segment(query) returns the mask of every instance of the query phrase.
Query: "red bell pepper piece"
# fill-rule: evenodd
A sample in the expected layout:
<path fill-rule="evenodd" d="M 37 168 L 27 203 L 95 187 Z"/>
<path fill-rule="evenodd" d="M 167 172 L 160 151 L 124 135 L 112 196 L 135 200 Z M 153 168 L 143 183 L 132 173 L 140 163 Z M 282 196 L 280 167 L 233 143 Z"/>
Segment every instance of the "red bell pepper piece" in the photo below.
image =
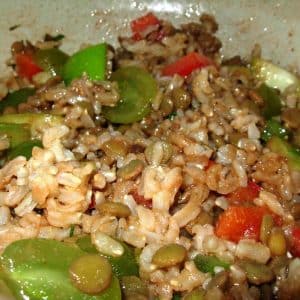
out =
<path fill-rule="evenodd" d="M 162 74 L 165 76 L 172 76 L 176 74 L 183 76 L 187 76 L 193 72 L 194 70 L 202 68 L 212 64 L 212 62 L 209 58 L 205 56 L 195 52 L 192 52 L 179 59 L 173 63 L 164 67 L 162 70 Z"/>
<path fill-rule="evenodd" d="M 16 54 L 15 58 L 16 64 L 16 68 L 17 72 L 20 77 L 27 78 L 30 80 L 31 80 L 34 75 L 42 71 L 43 71 L 34 61 L 32 56 L 30 54 L 20 53 L 18 54 Z"/>
<path fill-rule="evenodd" d="M 160 24 L 160 22 L 158 18 L 152 13 L 149 13 L 132 21 L 130 24 L 133 35 L 132 39 L 137 40 L 139 40 L 143 38 L 149 33 L 154 30 L 157 29 Z"/>
<path fill-rule="evenodd" d="M 299 257 L 300 257 L 300 227 L 294 227 L 292 231 L 291 248 L 291 252 L 294 256 Z"/>
<path fill-rule="evenodd" d="M 261 187 L 254 182 L 253 181 L 249 181 L 247 186 L 245 187 L 240 187 L 231 193 L 226 196 L 228 197 L 226 197 L 230 203 L 234 204 L 238 204 L 237 205 L 243 202 L 253 202 L 254 199 L 258 196 L 261 189 Z"/>
<path fill-rule="evenodd" d="M 231 206 L 220 215 L 216 225 L 215 234 L 220 238 L 237 242 L 241 239 L 246 238 L 252 239 L 259 240 L 259 236 L 262 219 L 265 214 L 271 214 L 267 208 L 263 207 L 257 207 Z M 274 220 L 276 224 L 280 224 L 281 220 L 278 216 L 274 216 Z"/>
<path fill-rule="evenodd" d="M 147 199 L 145 198 L 141 195 L 139 195 L 137 191 L 133 191 L 132 193 L 131 191 L 131 194 L 136 202 L 138 204 L 150 209 L 152 208 L 152 201 L 151 199 Z"/>

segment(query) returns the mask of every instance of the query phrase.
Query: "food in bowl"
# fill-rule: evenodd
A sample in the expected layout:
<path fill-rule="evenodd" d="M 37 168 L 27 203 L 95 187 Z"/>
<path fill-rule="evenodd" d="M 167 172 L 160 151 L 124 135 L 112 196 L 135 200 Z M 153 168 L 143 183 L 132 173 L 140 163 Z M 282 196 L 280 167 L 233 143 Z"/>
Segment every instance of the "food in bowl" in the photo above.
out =
<path fill-rule="evenodd" d="M 119 38 L 120 45 L 117 49 L 105 43 L 85 46 L 70 56 L 59 49 L 64 37 L 47 35 L 34 45 L 28 41 L 17 41 L 12 46 L 12 57 L 8 63 L 14 70 L 13 76 L 1 82 L 0 123 L 1 140 L 0 249 L 1 283 L 9 288 L 17 299 L 269 299 L 295 299 L 300 292 L 300 197 L 300 123 L 300 83 L 296 75 L 262 58 L 258 46 L 254 48 L 250 60 L 235 56 L 225 59 L 220 56 L 221 41 L 214 35 L 219 26 L 211 15 L 203 14 L 198 23 L 184 24 L 177 28 L 167 21 L 158 19 L 152 12 L 131 21 L 131 36 Z"/>

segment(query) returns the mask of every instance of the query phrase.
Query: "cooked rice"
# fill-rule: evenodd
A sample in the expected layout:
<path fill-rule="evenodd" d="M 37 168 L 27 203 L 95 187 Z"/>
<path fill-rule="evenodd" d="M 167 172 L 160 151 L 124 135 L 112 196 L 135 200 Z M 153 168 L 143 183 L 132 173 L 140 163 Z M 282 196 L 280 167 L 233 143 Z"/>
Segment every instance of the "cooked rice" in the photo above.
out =
<path fill-rule="evenodd" d="M 134 43 L 131 38 L 120 38 L 121 48 L 117 50 L 114 59 L 118 66 L 131 65 L 140 65 L 153 72 L 161 89 L 152 105 L 154 110 L 141 122 L 118 128 L 107 123 L 101 115 L 102 106 L 114 106 L 120 98 L 115 82 L 93 82 L 84 76 L 66 87 L 60 82 L 50 83 L 45 73 L 35 77 L 33 83 L 39 86 L 38 92 L 18 108 L 18 112 L 37 112 L 51 109 L 64 117 L 64 124 L 37 129 L 42 138 L 43 148 L 34 147 L 30 160 L 20 156 L 6 163 L 0 171 L 0 252 L 12 242 L 20 239 L 38 237 L 61 240 L 68 238 L 73 225 L 75 235 L 90 234 L 93 242 L 99 250 L 116 256 L 122 254 L 122 246 L 110 238 L 117 238 L 141 250 L 139 258 L 140 275 L 147 283 L 152 296 L 159 296 L 163 299 L 171 299 L 175 292 L 185 293 L 202 286 L 215 300 L 230 295 L 236 299 L 254 299 L 255 289 L 247 288 L 245 271 L 236 262 L 246 259 L 265 264 L 270 260 L 271 254 L 268 246 L 253 240 L 242 240 L 236 243 L 219 238 L 215 233 L 215 224 L 219 210 L 226 211 L 230 204 L 226 196 L 253 180 L 263 188 L 258 197 L 254 201 L 254 205 L 267 207 L 273 213 L 282 217 L 285 230 L 295 221 L 289 210 L 299 190 L 292 178 L 299 178 L 299 173 L 291 173 L 285 159 L 267 149 L 260 141 L 260 130 L 264 121 L 262 117 L 242 104 L 253 100 L 255 86 L 252 77 L 237 81 L 228 71 L 226 66 L 219 68 L 212 66 L 196 71 L 185 80 L 181 77 L 165 78 L 158 75 L 162 66 L 196 49 L 209 55 L 218 62 L 220 43 L 214 36 L 215 22 L 206 15 L 201 24 L 191 24 L 166 37 L 160 42 L 153 42 L 150 37 Z M 213 276 L 198 271 L 192 259 L 198 254 L 214 255 L 221 259 L 233 263 L 228 271 L 231 279 L 235 284 L 232 288 L 218 287 L 208 288 Z M 188 252 L 188 258 L 182 267 L 176 266 L 161 270 L 151 263 L 152 257 L 161 246 L 170 243 L 177 243 L 184 246 Z M 172 118 L 166 118 L 161 108 L 164 99 L 170 97 L 172 89 L 186 88 L 193 101 L 186 110 L 178 109 Z M 111 201 L 126 204 L 132 213 L 127 217 L 119 217 L 103 213 L 98 208 L 99 204 Z M 210 213 L 214 218 L 213 224 L 192 223 L 202 212 Z M 290 93 L 285 96 L 288 107 L 295 107 L 297 99 Z M 0 99 L 7 95 L 8 85 L 0 82 Z M 10 147 L 6 139 L 0 138 L 0 151 Z M 278 279 L 278 287 L 287 288 L 285 282 Z M 232 142 L 233 133 L 240 135 L 238 141 Z M 47 43 L 36 47 L 53 47 Z M 216 273 L 223 272 L 223 268 L 216 268 Z M 192 224 L 191 233 L 185 227 Z M 116 147 L 119 152 L 115 153 L 111 147 Z M 280 299 L 284 299 L 283 294 L 279 292 Z M 202 38 L 196 32 L 202 32 Z"/>

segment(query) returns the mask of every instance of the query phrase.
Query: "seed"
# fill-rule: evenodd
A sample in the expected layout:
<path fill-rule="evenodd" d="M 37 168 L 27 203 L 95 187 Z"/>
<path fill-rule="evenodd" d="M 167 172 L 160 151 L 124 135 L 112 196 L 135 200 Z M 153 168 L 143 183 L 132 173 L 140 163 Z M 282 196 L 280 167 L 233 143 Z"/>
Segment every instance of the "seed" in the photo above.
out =
<path fill-rule="evenodd" d="M 159 111 L 160 110 L 163 116 L 168 116 L 173 110 L 174 105 L 171 99 L 167 97 L 166 97 L 162 100 Z"/>
<path fill-rule="evenodd" d="M 203 210 L 202 210 L 198 216 L 193 220 L 188 223 L 185 227 L 186 230 L 192 235 L 193 233 L 192 228 L 196 225 L 214 224 L 213 223 L 213 217 L 207 212 Z"/>
<path fill-rule="evenodd" d="M 184 300 L 202 300 L 204 299 L 204 295 L 205 293 L 202 289 L 200 290 L 201 289 L 198 289 L 194 290 L 187 294 L 181 299 Z"/>
<path fill-rule="evenodd" d="M 223 289 L 226 284 L 228 280 L 228 272 L 224 271 L 217 273 L 211 280 L 208 284 L 207 286 L 207 290 L 208 289 L 212 288 L 216 286 Z"/>
<path fill-rule="evenodd" d="M 277 275 L 281 274 L 282 269 L 287 268 L 287 267 L 289 263 L 289 258 L 285 255 L 283 256 L 275 256 L 271 261 L 269 265 L 272 271 Z"/>
<path fill-rule="evenodd" d="M 191 102 L 191 97 L 189 93 L 185 90 L 182 88 L 177 88 L 172 91 L 172 97 L 174 105 L 176 109 L 180 109 L 184 110 L 188 108 Z"/>
<path fill-rule="evenodd" d="M 230 143 L 236 146 L 238 146 L 238 144 L 239 140 L 246 137 L 246 135 L 242 133 L 237 132 L 233 132 L 229 134 L 229 139 Z"/>
<path fill-rule="evenodd" d="M 124 218 L 128 217 L 131 213 L 131 212 L 128 206 L 122 203 L 116 202 L 104 202 L 97 206 L 97 207 L 99 211 L 105 214 L 109 214 L 120 218 Z"/>
<path fill-rule="evenodd" d="M 149 164 L 157 165 L 167 163 L 168 161 L 171 157 L 173 153 L 173 148 L 171 144 L 167 142 L 163 141 L 152 142 L 146 149 L 145 152 L 145 156 Z"/>
<path fill-rule="evenodd" d="M 160 268 L 165 268 L 177 265 L 184 261 L 186 257 L 187 253 L 186 249 L 182 246 L 178 244 L 170 244 L 162 247 L 158 249 L 158 250 L 154 255 L 151 262 Z"/>
<path fill-rule="evenodd" d="M 128 147 L 126 142 L 122 140 L 118 139 L 111 139 L 103 144 L 102 146 L 102 150 L 104 151 L 106 155 L 114 159 L 116 159 L 119 157 L 125 157 L 128 152 Z"/>
<path fill-rule="evenodd" d="M 124 249 L 122 245 L 117 241 L 106 234 L 103 233 L 99 231 L 98 231 L 92 235 L 93 241 L 94 244 L 98 251 L 104 254 L 116 257 L 122 256 L 124 252 Z"/>
<path fill-rule="evenodd" d="M 121 280 L 121 287 L 126 299 L 130 298 L 135 299 L 143 299 L 142 296 L 146 299 L 148 299 L 149 292 L 147 287 L 146 285 L 139 277 L 135 276 L 123 276 Z M 140 298 L 133 298 L 133 296 L 136 296 Z"/>
<path fill-rule="evenodd" d="M 270 249 L 272 255 L 276 256 L 280 256 L 285 254 L 287 250 L 287 246 L 285 237 L 284 233 L 281 228 L 273 228 L 268 240 L 268 246 Z"/>
<path fill-rule="evenodd" d="M 133 179 L 139 175 L 142 171 L 144 167 L 144 162 L 138 159 L 134 159 L 136 160 L 131 160 L 128 164 L 122 167 L 117 171 L 117 175 L 123 179 L 126 180 Z"/>
<path fill-rule="evenodd" d="M 212 139 L 216 146 L 218 148 L 224 145 L 225 143 L 225 142 L 222 136 L 219 136 L 213 133 L 212 135 Z"/>
<path fill-rule="evenodd" d="M 112 268 L 108 260 L 100 255 L 94 254 L 87 254 L 80 257 L 73 261 L 69 269 L 69 274 L 73 285 L 81 291 L 88 294 L 97 294 L 108 288 L 111 282 L 112 278 Z"/>
<path fill-rule="evenodd" d="M 241 261 L 239 264 L 241 267 L 245 272 L 248 279 L 250 283 L 258 285 L 260 284 L 269 282 L 273 279 L 274 275 L 271 269 L 267 266 L 266 265 L 254 262 L 246 261 Z"/>
<path fill-rule="evenodd" d="M 263 217 L 260 229 L 260 240 L 265 244 L 267 244 L 268 239 L 272 229 L 274 225 L 274 223 L 273 219 L 271 215 L 264 215 L 264 217 Z"/>

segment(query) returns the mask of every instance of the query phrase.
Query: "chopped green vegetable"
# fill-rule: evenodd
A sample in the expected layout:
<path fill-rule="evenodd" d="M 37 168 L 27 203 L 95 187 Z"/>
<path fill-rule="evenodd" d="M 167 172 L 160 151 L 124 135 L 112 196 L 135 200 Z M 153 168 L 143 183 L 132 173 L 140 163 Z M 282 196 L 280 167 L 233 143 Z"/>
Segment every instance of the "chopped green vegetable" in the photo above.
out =
<path fill-rule="evenodd" d="M 41 141 L 39 140 L 29 140 L 27 141 L 26 141 L 9 150 L 7 156 L 8 159 L 11 160 L 18 156 L 23 156 L 27 158 L 25 159 L 29 159 L 32 155 L 32 151 L 33 147 L 38 147 L 42 148 L 43 146 Z"/>
<path fill-rule="evenodd" d="M 13 148 L 22 143 L 30 139 L 30 132 L 29 127 L 23 124 L 12 124 L 0 123 L 0 135 L 4 135 L 7 136 L 10 142 L 10 148 Z"/>
<path fill-rule="evenodd" d="M 199 254 L 194 258 L 194 262 L 196 266 L 201 272 L 214 274 L 216 272 L 214 271 L 215 267 L 223 267 L 224 269 L 228 269 L 230 266 L 230 264 L 221 260 L 215 256 L 203 255 Z"/>
<path fill-rule="evenodd" d="M 119 88 L 121 99 L 115 107 L 103 107 L 103 114 L 105 118 L 114 123 L 128 124 L 142 120 L 145 116 L 149 114 L 151 109 L 151 103 L 158 91 L 157 85 L 153 77 L 145 70 L 134 66 L 122 68 L 113 73 L 111 79 L 113 81 L 117 81 Z"/>
<path fill-rule="evenodd" d="M 9 114 L 1 115 L 0 118 L 0 123 L 22 124 L 30 124 L 31 132 L 33 136 L 36 131 L 42 128 L 49 126 L 53 127 L 51 126 L 59 125 L 63 123 L 63 119 L 61 116 L 49 114 L 41 113 L 25 113 L 21 114 Z"/>
<path fill-rule="evenodd" d="M 300 154 L 297 148 L 294 147 L 285 141 L 276 136 L 274 136 L 268 141 L 267 146 L 272 151 L 279 154 L 280 155 L 287 158 L 289 167 L 293 170 L 298 171 L 300 171 Z"/>
<path fill-rule="evenodd" d="M 107 49 L 107 45 L 104 43 L 88 47 L 77 52 L 70 57 L 64 66 L 63 75 L 64 80 L 67 85 L 71 83 L 71 81 L 82 76 L 85 72 L 91 80 L 104 80 L 105 78 L 106 69 Z"/>
<path fill-rule="evenodd" d="M 261 59 L 257 58 L 252 61 L 251 65 L 251 69 L 254 75 L 259 81 L 263 82 L 270 87 L 278 89 L 282 92 L 288 87 L 295 84 L 300 86 L 299 80 L 296 76 L 282 68 L 271 63 L 271 62 Z"/>
<path fill-rule="evenodd" d="M 114 274 L 119 278 L 123 277 L 124 276 L 138 276 L 139 272 L 138 271 L 138 265 L 135 259 L 134 253 L 131 247 L 130 247 L 124 243 L 119 241 L 122 245 L 124 249 L 124 253 L 122 256 L 118 257 L 114 257 L 106 255 L 105 255 L 101 253 L 100 254 L 108 259 L 111 263 Z M 95 247 L 91 242 L 91 240 L 89 236 L 85 236 L 80 238 L 79 238 L 76 243 L 83 251 L 90 253 L 99 253 L 97 249 Z"/>
<path fill-rule="evenodd" d="M 278 95 L 274 89 L 269 87 L 265 84 L 262 84 L 258 89 L 257 91 L 262 98 L 263 98 L 264 104 L 263 110 L 262 112 L 265 118 L 269 119 L 275 116 L 280 115 L 281 111 L 281 101 Z"/>
<path fill-rule="evenodd" d="M 27 101 L 28 97 L 33 95 L 35 93 L 35 89 L 33 88 L 23 88 L 16 91 L 9 93 L 4 99 L 0 101 L 0 112 L 3 112 L 6 107 L 16 107 L 21 103 L 23 103 Z"/>
<path fill-rule="evenodd" d="M 42 299 L 53 300 L 62 299 L 85 300 L 121 300 L 121 293 L 119 283 L 116 277 L 113 277 L 113 281 L 107 290 L 97 296 L 93 296 L 82 293 L 71 284 L 68 273 L 71 263 L 76 259 L 86 254 L 86 253 L 74 245 L 53 240 L 39 239 L 28 239 L 14 242 L 7 247 L 0 258 L 0 268 L 4 269 L 1 273 L 2 278 L 17 299 L 28 299 L 35 300 Z"/>
<path fill-rule="evenodd" d="M 167 120 L 168 119 L 172 121 L 177 115 L 177 112 L 175 111 L 171 113 L 167 116 Z"/>
<path fill-rule="evenodd" d="M 73 237 L 75 228 L 75 225 L 71 225 L 70 230 L 69 237 Z"/>
<path fill-rule="evenodd" d="M 287 140 L 290 134 L 290 131 L 282 125 L 281 124 L 281 123 L 275 120 L 271 119 L 269 120 L 268 120 L 265 127 L 264 128 L 261 136 L 262 140 L 266 142 L 274 136 L 280 137 L 281 138 Z"/>
<path fill-rule="evenodd" d="M 48 49 L 39 49 L 35 54 L 34 59 L 40 68 L 41 67 L 44 71 L 48 71 L 53 76 L 62 76 L 63 67 L 66 62 L 67 61 L 69 56 L 68 55 L 57 48 L 52 48 Z"/>

